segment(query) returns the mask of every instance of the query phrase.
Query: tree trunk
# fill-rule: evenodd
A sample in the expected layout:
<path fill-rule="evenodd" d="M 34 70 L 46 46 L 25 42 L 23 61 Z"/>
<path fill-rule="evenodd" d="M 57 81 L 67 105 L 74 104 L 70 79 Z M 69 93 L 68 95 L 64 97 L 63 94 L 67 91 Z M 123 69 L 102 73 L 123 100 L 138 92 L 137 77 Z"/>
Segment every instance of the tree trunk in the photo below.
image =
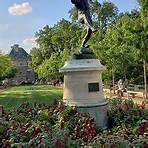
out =
<path fill-rule="evenodd" d="M 143 59 L 144 73 L 144 87 L 145 85 L 144 89 L 145 87 L 144 94 L 145 94 L 144 99 L 145 103 L 147 100 L 147 80 L 146 67 L 146 61 L 147 60 Z"/>
<path fill-rule="evenodd" d="M 127 79 L 126 72 L 124 69 L 124 79 Z"/>
<path fill-rule="evenodd" d="M 115 74 L 113 69 L 112 71 L 112 75 L 113 87 L 113 92 L 115 95 Z"/>

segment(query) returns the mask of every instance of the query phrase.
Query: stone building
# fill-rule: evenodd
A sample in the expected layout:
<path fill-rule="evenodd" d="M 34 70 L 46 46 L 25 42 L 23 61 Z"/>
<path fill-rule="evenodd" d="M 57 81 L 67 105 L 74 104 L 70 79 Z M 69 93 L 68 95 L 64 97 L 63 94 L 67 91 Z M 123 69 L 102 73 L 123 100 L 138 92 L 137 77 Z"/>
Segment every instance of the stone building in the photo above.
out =
<path fill-rule="evenodd" d="M 16 44 L 15 45 L 11 47 L 11 50 L 9 56 L 10 56 L 13 63 L 16 67 L 17 68 L 17 72 L 14 78 L 11 79 L 11 83 L 14 85 L 19 85 L 25 83 L 34 83 L 36 78 L 36 74 L 34 72 L 29 66 L 29 62 L 31 62 L 31 56 L 22 48 L 18 46 L 20 45 Z"/>

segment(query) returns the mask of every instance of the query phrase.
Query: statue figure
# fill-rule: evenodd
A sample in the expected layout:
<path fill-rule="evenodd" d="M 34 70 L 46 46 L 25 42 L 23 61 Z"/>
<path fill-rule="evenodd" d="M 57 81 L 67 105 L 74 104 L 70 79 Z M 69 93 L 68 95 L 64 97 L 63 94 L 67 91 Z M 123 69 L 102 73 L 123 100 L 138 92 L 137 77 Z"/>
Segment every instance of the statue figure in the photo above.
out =
<path fill-rule="evenodd" d="M 80 23 L 85 25 L 87 29 L 87 32 L 84 38 L 83 39 L 82 44 L 81 46 L 85 48 L 86 47 L 87 49 L 88 45 L 86 45 L 87 42 L 90 38 L 92 33 L 94 33 L 96 31 L 93 26 L 91 16 L 90 17 L 89 5 L 88 0 L 72 0 L 70 1 L 74 4 L 78 11 L 78 20 Z"/>

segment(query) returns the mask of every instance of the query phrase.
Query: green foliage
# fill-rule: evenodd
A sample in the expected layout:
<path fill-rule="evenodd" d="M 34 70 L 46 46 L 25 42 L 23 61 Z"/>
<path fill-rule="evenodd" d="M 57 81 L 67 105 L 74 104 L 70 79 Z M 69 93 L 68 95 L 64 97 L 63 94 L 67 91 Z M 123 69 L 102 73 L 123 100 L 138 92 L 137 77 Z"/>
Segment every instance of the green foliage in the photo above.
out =
<path fill-rule="evenodd" d="M 142 19 L 146 19 L 144 20 L 148 21 L 147 19 L 148 15 L 148 1 L 146 0 L 138 0 L 140 6 Z"/>
<path fill-rule="evenodd" d="M 93 147 L 100 145 L 100 147 L 120 147 L 118 148 L 134 146 L 137 147 L 142 147 L 147 146 L 148 137 L 145 135 L 148 129 L 147 110 L 146 108 L 145 110 L 145 104 L 142 103 L 141 105 L 133 104 L 135 103 L 131 100 L 125 100 L 118 98 L 113 98 L 115 99 L 110 99 L 109 102 L 108 116 L 109 118 L 108 123 L 109 129 L 103 131 L 97 135 L 91 143 L 90 145 Z"/>
<path fill-rule="evenodd" d="M 37 72 L 39 77 L 48 79 L 50 80 L 58 78 L 56 77 L 59 76 L 59 71 L 58 71 L 60 67 L 59 68 L 60 59 L 59 59 L 57 54 L 56 53 L 52 53 L 49 59 L 44 60 L 42 63 L 42 64 L 39 65 L 36 71 Z"/>
<path fill-rule="evenodd" d="M 31 52 L 30 53 L 32 57 L 32 63 L 31 61 L 30 66 L 34 68 L 35 71 L 37 67 L 37 66 L 41 64 L 43 61 L 44 60 L 40 49 L 38 48 L 32 48 Z"/>
<path fill-rule="evenodd" d="M 113 3 L 109 2 L 104 2 L 101 4 L 97 1 L 99 0 L 92 0 L 90 6 L 90 12 L 92 16 L 93 21 L 96 27 L 103 29 L 104 29 L 111 23 L 115 21 L 117 16 L 118 10 L 118 9 Z M 71 20 L 73 21 L 71 22 L 76 22 L 78 17 L 77 10 L 74 6 L 69 12 Z"/>
<path fill-rule="evenodd" d="M 118 12 L 118 8 L 111 2 L 103 2 L 102 6 L 100 3 L 99 5 L 99 2 L 95 0 L 93 4 L 92 5 L 92 10 L 94 11 L 92 11 L 95 23 L 96 25 L 97 23 L 99 28 L 100 27 L 102 29 L 106 28 L 109 24 L 114 22 L 116 19 Z"/>
<path fill-rule="evenodd" d="M 90 7 L 90 11 L 92 16 L 93 23 L 97 31 L 93 35 L 89 41 L 90 46 L 102 64 L 106 65 L 107 69 L 105 72 L 104 80 L 110 80 L 113 74 L 115 77 L 115 81 L 122 77 L 123 78 L 127 78 L 135 83 L 136 83 L 140 80 L 141 83 L 143 83 L 143 74 L 142 70 L 138 71 L 134 70 L 139 68 L 135 65 L 142 65 L 142 61 L 148 62 L 148 34 L 147 30 L 148 26 L 147 20 L 147 1 L 143 0 L 139 0 L 140 9 L 134 10 L 130 12 L 123 13 L 118 15 L 118 9 L 113 3 L 109 2 L 104 2 L 101 4 L 96 0 L 92 0 Z M 81 26 L 77 21 L 77 11 L 74 6 L 69 12 L 72 22 L 72 23 L 63 19 L 56 24 L 52 27 L 46 26 L 40 30 L 36 34 L 38 46 L 40 47 L 32 49 L 31 54 L 33 59 L 31 65 L 41 78 L 50 79 L 54 79 L 62 76 L 58 72 L 59 68 L 63 66 L 65 62 L 73 52 L 77 50 L 80 45 L 81 40 L 85 33 Z M 139 80 L 136 78 L 139 77 Z"/>
<path fill-rule="evenodd" d="M 6 55 L 4 55 L 0 54 L 0 80 L 2 80 L 6 78 L 9 78 L 14 76 L 16 72 L 16 68 L 15 67 L 12 63 L 10 58 Z"/>
<path fill-rule="evenodd" d="M 133 65 L 140 64 L 142 64 L 140 62 L 143 58 L 148 59 L 148 51 L 147 53 L 148 41 L 147 33 L 146 31 L 141 24 L 142 24 L 142 22 L 139 15 L 138 16 L 138 12 L 136 12 L 136 17 L 135 19 L 135 14 L 125 14 L 119 17 L 116 22 L 115 24 L 111 25 L 107 28 L 106 35 L 105 33 L 104 38 L 99 44 L 99 48 L 101 52 L 102 53 L 98 53 L 99 58 L 104 62 L 108 69 L 112 71 L 117 74 L 120 73 L 122 77 L 128 77 L 128 79 L 132 79 L 133 74 L 131 76 L 127 70 Z M 143 73 L 139 74 L 143 76 Z M 135 78 L 138 76 L 136 74 Z"/>
<path fill-rule="evenodd" d="M 42 29 L 37 32 L 36 35 L 36 40 L 39 46 L 38 48 L 33 48 L 31 52 L 32 57 L 32 61 L 31 65 L 37 73 L 41 78 L 49 79 L 53 79 L 57 78 L 61 76 L 58 72 L 60 67 L 61 67 L 65 64 L 64 63 L 73 52 L 79 47 L 81 40 L 81 39 L 84 34 L 82 34 L 82 28 L 76 23 L 72 23 L 63 19 L 62 20 L 52 27 L 46 26 Z M 102 6 L 96 1 L 93 1 L 92 4 L 91 8 L 91 12 L 93 15 L 93 19 L 97 27 L 105 28 L 107 25 L 115 20 L 117 13 L 117 8 L 112 3 L 108 2 L 103 3 Z M 77 17 L 77 12 L 75 8 L 72 8 L 69 12 L 73 22 L 75 22 Z M 98 39 L 97 35 L 93 38 L 96 38 L 96 43 L 104 36 L 101 30 L 99 30 L 98 33 L 100 37 Z"/>
<path fill-rule="evenodd" d="M 109 121 L 107 122 L 113 126 L 108 126 L 108 129 L 96 133 L 95 120 L 89 114 L 85 113 L 78 113 L 76 107 L 72 107 L 66 106 L 61 102 L 52 106 L 45 104 L 41 104 L 33 103 L 35 104 L 23 103 L 18 107 L 11 110 L 7 110 L 1 106 L 0 131 L 0 139 L 2 142 L 2 147 L 23 147 L 58 147 L 62 148 L 67 147 L 102 147 L 120 147 L 118 148 L 127 147 L 147 147 L 148 143 L 148 138 L 146 134 L 148 130 L 147 109 L 144 108 L 144 104 L 140 105 L 135 104 L 130 100 L 125 100 L 118 98 L 109 100 L 109 104 L 108 115 Z"/>
<path fill-rule="evenodd" d="M 39 46 L 38 48 L 33 48 L 31 51 L 32 59 L 32 63 L 30 64 L 34 69 L 36 71 L 40 78 L 43 78 L 51 80 L 52 79 L 58 78 L 60 77 L 59 72 L 58 73 L 60 67 L 63 66 L 63 65 L 65 61 L 70 55 L 73 51 L 73 49 L 75 49 L 79 46 L 80 42 L 80 39 L 81 29 L 75 24 L 70 23 L 70 22 L 63 19 L 62 20 L 52 27 L 46 26 L 38 32 L 36 34 L 37 40 L 36 40 Z"/>

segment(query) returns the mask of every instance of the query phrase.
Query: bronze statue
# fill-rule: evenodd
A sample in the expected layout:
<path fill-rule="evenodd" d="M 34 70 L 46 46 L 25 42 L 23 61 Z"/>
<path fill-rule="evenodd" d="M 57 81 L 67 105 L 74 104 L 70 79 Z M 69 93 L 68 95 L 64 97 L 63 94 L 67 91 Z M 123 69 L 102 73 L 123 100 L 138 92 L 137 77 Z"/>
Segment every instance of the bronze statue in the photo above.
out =
<path fill-rule="evenodd" d="M 90 38 L 92 33 L 94 33 L 96 31 L 93 26 L 91 16 L 90 17 L 89 5 L 88 0 L 72 0 L 70 1 L 74 4 L 78 11 L 78 20 L 80 23 L 85 25 L 87 29 L 87 32 L 84 38 L 83 39 L 82 43 L 82 47 L 86 47 L 87 49 L 88 45 L 86 45 L 87 42 Z"/>

